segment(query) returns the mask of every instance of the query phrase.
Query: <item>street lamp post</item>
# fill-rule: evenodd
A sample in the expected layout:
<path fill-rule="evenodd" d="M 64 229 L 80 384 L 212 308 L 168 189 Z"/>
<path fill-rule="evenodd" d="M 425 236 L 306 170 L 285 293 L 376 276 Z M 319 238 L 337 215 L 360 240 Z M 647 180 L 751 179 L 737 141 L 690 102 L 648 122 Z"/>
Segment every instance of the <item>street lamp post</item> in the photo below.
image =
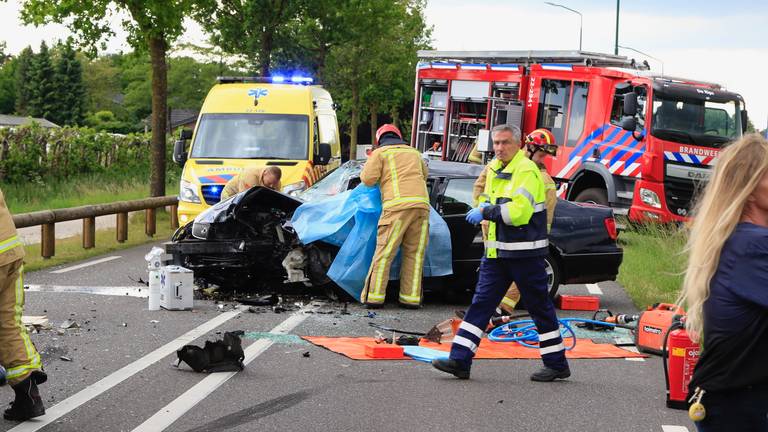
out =
<path fill-rule="evenodd" d="M 579 40 L 579 51 L 583 50 L 582 49 L 582 34 L 583 22 L 583 18 L 582 14 L 578 11 L 570 8 L 566 6 L 560 4 L 549 2 L 545 2 L 545 4 L 556 7 L 559 7 L 565 9 L 574 13 L 578 14 L 580 19 Z"/>
<path fill-rule="evenodd" d="M 632 51 L 645 56 L 649 58 L 659 62 L 661 65 L 661 75 L 664 76 L 664 62 L 658 58 L 655 57 L 636 49 L 630 47 L 619 45 L 617 45 L 617 48 L 620 48 Z"/>
<path fill-rule="evenodd" d="M 617 0 L 616 13 L 616 22 L 615 43 L 615 47 L 614 54 L 618 56 L 619 40 L 619 18 L 620 4 L 620 0 Z"/>

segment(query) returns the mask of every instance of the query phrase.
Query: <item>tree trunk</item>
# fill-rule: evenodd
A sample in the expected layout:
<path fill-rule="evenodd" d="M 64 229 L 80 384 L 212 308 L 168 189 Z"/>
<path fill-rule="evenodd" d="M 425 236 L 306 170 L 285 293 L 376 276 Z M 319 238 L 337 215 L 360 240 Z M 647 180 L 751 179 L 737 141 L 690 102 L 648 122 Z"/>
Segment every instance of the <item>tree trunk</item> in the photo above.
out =
<path fill-rule="evenodd" d="M 392 119 L 392 123 L 399 128 L 400 128 L 400 115 L 399 110 L 395 108 L 390 113 L 390 115 Z M 401 129 L 402 134 L 406 132 Z"/>
<path fill-rule="evenodd" d="M 377 129 L 378 121 L 378 108 L 376 104 L 372 104 L 369 106 L 370 114 L 370 120 L 371 142 L 373 144 L 375 144 L 375 137 Z"/>
<path fill-rule="evenodd" d="M 166 58 L 167 44 L 163 37 L 150 37 L 148 42 L 151 60 L 152 76 L 152 115 L 151 119 L 152 135 L 150 147 L 151 152 L 150 191 L 150 196 L 165 196 L 166 146 L 167 98 L 167 69 Z"/>
<path fill-rule="evenodd" d="M 273 31 L 264 27 L 264 34 L 262 40 L 262 44 L 260 56 L 261 57 L 259 60 L 261 64 L 261 77 L 268 77 L 270 73 L 271 65 L 271 53 L 273 46 Z"/>
<path fill-rule="evenodd" d="M 357 131 L 359 123 L 359 93 L 355 84 L 351 89 L 352 95 L 352 101 L 350 121 L 350 160 L 356 160 L 356 150 L 358 137 L 357 136 Z"/>

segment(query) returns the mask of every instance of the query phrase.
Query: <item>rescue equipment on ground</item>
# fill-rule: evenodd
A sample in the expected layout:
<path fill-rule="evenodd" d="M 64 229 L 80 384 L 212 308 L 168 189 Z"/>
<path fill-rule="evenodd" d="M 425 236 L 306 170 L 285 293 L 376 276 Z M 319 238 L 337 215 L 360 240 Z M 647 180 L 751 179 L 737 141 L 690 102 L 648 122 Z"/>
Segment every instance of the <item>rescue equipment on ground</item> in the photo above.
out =
<path fill-rule="evenodd" d="M 178 368 L 182 361 L 191 367 L 194 371 L 207 373 L 240 371 L 244 369 L 244 354 L 240 337 L 244 334 L 243 330 L 233 332 L 225 332 L 222 339 L 217 341 L 206 341 L 203 348 L 193 345 L 186 345 L 177 351 L 178 362 L 176 365 Z"/>
<path fill-rule="evenodd" d="M 539 348 L 538 344 L 539 336 L 533 320 L 520 320 L 507 323 L 493 329 L 488 335 L 488 339 L 495 342 L 518 342 L 519 344 L 528 348 Z M 563 318 L 558 320 L 560 325 L 560 331 L 565 347 L 566 351 L 573 349 L 576 345 L 576 336 L 572 326 L 585 324 L 593 326 L 593 328 L 604 327 L 608 329 L 612 329 L 617 327 L 633 329 L 633 327 L 626 326 L 595 319 L 569 318 Z M 571 338 L 570 344 L 565 342 L 566 338 Z"/>
<path fill-rule="evenodd" d="M 172 266 L 165 266 L 160 268 L 160 307 L 167 310 L 189 310 L 193 308 L 193 304 L 194 278 L 192 270 L 179 266 L 170 265 Z"/>
<path fill-rule="evenodd" d="M 677 409 L 688 409 L 688 404 L 689 384 L 700 356 L 700 347 L 690 339 L 684 327 L 684 317 L 678 316 L 664 334 L 662 350 L 662 357 L 666 388 L 666 407 Z M 689 415 L 693 412 L 703 416 L 703 406 L 700 402 L 701 396 L 694 394 L 701 409 L 689 410 Z"/>
<path fill-rule="evenodd" d="M 556 299 L 557 307 L 562 310 L 594 311 L 599 309 L 599 297 L 595 296 L 587 296 L 565 295 L 558 295 Z"/>
<path fill-rule="evenodd" d="M 160 273 L 162 265 L 162 259 L 165 253 L 163 249 L 158 247 L 154 247 L 144 256 L 148 264 L 148 291 L 148 310 L 155 311 L 160 309 L 161 285 L 161 277 Z"/>
<path fill-rule="evenodd" d="M 354 298 L 359 299 L 375 251 L 377 229 L 381 208 L 380 192 L 378 187 L 370 187 L 360 184 L 355 188 L 320 201 L 305 203 L 298 207 L 292 216 L 291 225 L 302 243 L 307 244 L 319 240 L 341 247 L 327 273 L 328 277 Z M 429 240 L 424 258 L 423 277 L 445 276 L 453 273 L 452 268 L 451 238 L 446 221 L 430 206 L 429 229 Z M 400 259 L 398 256 L 392 264 L 390 274 L 390 279 L 399 278 Z"/>
<path fill-rule="evenodd" d="M 685 314 L 684 310 L 680 307 L 676 305 L 667 303 L 657 303 L 649 307 L 641 313 L 638 319 L 637 330 L 635 334 L 635 342 L 639 351 L 661 355 L 665 336 L 675 321 Z"/>

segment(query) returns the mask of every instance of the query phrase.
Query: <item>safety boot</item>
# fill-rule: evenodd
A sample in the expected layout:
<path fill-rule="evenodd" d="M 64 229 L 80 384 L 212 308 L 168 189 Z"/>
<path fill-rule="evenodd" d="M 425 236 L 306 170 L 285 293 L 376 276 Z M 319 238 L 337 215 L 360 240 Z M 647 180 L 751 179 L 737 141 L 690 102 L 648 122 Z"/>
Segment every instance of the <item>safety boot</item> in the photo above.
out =
<path fill-rule="evenodd" d="M 532 381 L 543 382 L 550 382 L 556 379 L 565 379 L 571 376 L 570 369 L 566 367 L 565 369 L 561 370 L 556 370 L 548 367 L 544 367 L 531 375 L 530 378 Z"/>
<path fill-rule="evenodd" d="M 4 419 L 6 420 L 22 422 L 32 418 L 41 416 L 45 414 L 45 409 L 37 385 L 41 384 L 47 380 L 47 375 L 41 371 L 35 371 L 25 379 L 12 387 L 15 394 L 15 400 L 11 403 L 11 407 L 4 411 Z"/>
<path fill-rule="evenodd" d="M 440 358 L 436 359 L 432 359 L 432 366 L 441 371 L 452 374 L 460 379 L 469 379 L 470 373 L 470 366 L 466 366 L 458 361 L 447 358 Z"/>

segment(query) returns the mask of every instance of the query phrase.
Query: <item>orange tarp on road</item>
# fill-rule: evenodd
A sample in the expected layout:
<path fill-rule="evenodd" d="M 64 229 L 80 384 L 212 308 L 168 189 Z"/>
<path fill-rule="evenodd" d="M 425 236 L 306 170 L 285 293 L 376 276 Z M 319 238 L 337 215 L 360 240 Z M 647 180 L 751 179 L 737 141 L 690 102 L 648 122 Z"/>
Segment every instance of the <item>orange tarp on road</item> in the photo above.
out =
<path fill-rule="evenodd" d="M 314 344 L 356 360 L 382 360 L 369 357 L 365 354 L 365 345 L 376 345 L 374 338 L 366 337 L 320 337 L 306 336 L 302 338 Z M 483 338 L 474 359 L 540 359 L 539 350 L 525 347 L 515 342 L 493 342 Z M 611 344 L 597 344 L 588 339 L 578 339 L 575 348 L 566 352 L 566 357 L 572 359 L 637 358 L 642 358 L 647 356 L 620 348 Z M 450 352 L 450 343 L 439 344 L 431 342 L 421 342 L 420 346 L 447 352 Z M 386 359 L 383 360 L 409 359 L 408 356 Z M 568 346 L 569 340 L 564 342 Z"/>

